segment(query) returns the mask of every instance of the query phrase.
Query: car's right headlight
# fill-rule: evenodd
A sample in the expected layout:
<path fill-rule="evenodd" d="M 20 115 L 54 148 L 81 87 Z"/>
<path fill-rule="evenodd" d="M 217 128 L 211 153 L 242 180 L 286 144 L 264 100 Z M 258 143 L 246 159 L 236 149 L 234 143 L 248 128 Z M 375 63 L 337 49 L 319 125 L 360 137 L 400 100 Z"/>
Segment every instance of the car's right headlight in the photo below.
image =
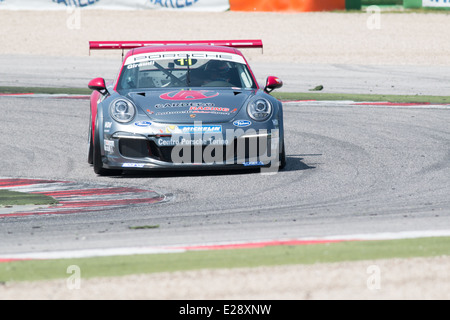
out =
<path fill-rule="evenodd" d="M 133 103 L 127 100 L 120 98 L 113 101 L 110 106 L 110 114 L 112 118 L 116 121 L 120 123 L 127 123 L 133 120 L 136 114 L 136 108 L 133 104 Z"/>
<path fill-rule="evenodd" d="M 247 110 L 249 115 L 253 120 L 260 121 L 264 121 L 268 119 L 271 115 L 272 113 L 272 107 L 271 103 L 267 100 L 263 98 L 259 98 L 252 100 L 248 105 Z"/>

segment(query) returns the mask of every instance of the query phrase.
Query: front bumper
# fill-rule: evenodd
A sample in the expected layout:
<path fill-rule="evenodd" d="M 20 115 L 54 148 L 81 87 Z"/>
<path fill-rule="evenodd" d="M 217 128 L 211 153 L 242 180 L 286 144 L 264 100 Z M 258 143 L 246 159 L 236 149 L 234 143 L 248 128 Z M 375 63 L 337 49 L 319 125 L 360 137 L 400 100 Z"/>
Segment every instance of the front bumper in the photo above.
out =
<path fill-rule="evenodd" d="M 197 128 L 220 128 L 220 130 L 192 130 L 193 126 L 158 124 L 158 126 L 132 132 L 122 130 L 104 134 L 103 145 L 103 167 L 109 169 L 145 170 L 158 169 L 235 169 L 278 166 L 280 150 L 280 135 L 279 128 L 274 125 L 270 127 L 259 124 L 257 128 L 253 127 L 244 129 L 220 125 L 202 125 Z M 176 129 L 189 127 L 187 131 L 181 131 Z"/>

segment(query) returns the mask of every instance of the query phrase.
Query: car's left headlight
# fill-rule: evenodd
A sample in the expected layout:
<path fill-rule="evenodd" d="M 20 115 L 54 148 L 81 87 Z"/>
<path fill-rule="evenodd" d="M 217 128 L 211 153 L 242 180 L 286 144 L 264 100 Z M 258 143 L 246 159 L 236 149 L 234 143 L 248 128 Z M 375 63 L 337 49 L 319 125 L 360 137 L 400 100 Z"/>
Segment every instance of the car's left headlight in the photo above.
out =
<path fill-rule="evenodd" d="M 271 115 L 272 113 L 272 104 L 267 100 L 263 98 L 259 98 L 252 100 L 248 105 L 247 110 L 249 115 L 253 120 L 260 121 L 264 121 L 268 119 Z"/>
<path fill-rule="evenodd" d="M 123 123 L 127 123 L 133 120 L 136 114 L 136 108 L 133 103 L 127 100 L 123 99 L 117 99 L 111 103 L 110 108 L 110 114 L 113 119 L 118 122 Z"/>

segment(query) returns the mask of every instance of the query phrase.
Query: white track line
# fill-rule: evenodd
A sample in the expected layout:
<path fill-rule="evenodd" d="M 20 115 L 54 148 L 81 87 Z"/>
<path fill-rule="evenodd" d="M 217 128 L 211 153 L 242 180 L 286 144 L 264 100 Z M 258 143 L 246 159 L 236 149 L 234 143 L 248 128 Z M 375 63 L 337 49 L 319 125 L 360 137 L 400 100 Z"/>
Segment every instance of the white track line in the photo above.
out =
<path fill-rule="evenodd" d="M 430 104 L 410 103 L 399 104 L 387 102 L 366 102 L 344 101 L 313 101 L 301 100 L 299 101 L 282 101 L 283 105 L 290 106 L 296 105 L 305 106 L 318 106 L 341 107 L 353 107 L 376 108 L 385 108 L 408 109 L 450 109 L 450 104 Z"/>
<path fill-rule="evenodd" d="M 89 258 L 94 257 L 117 256 L 152 254 L 180 253 L 192 250 L 201 250 L 201 246 L 208 247 L 214 246 L 217 247 L 231 245 L 240 245 L 243 247 L 253 244 L 257 244 L 260 242 L 257 241 L 248 243 L 234 243 L 206 244 L 183 246 L 159 247 L 136 247 L 122 248 L 100 249 L 93 249 L 66 251 L 43 252 L 12 254 L 6 254 L 0 255 L 0 260 L 43 260 L 58 259 Z M 393 240 L 421 238 L 436 237 L 446 237 L 450 236 L 450 230 L 430 230 L 428 231 L 411 231 L 367 234 L 362 234 L 335 236 L 316 238 L 305 238 L 293 240 L 291 239 L 285 241 L 315 241 L 319 242 L 353 241 Z M 281 240 L 273 240 L 275 244 Z M 266 243 L 271 241 L 260 241 Z"/>

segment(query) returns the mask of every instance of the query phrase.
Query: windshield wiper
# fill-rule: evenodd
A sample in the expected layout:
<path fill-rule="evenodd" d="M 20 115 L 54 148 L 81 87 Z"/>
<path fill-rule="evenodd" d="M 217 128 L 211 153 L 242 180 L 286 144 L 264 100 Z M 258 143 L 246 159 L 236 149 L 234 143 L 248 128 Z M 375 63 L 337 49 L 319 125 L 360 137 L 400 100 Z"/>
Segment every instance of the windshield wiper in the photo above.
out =
<path fill-rule="evenodd" d="M 191 82 L 190 75 L 190 65 L 189 54 L 187 54 L 187 78 L 186 76 L 187 86 L 189 87 Z"/>
<path fill-rule="evenodd" d="M 154 64 L 157 69 L 161 71 L 168 76 L 173 80 L 176 82 L 177 82 L 182 85 L 183 85 L 183 83 L 180 79 L 164 68 L 159 64 L 156 61 Z"/>

